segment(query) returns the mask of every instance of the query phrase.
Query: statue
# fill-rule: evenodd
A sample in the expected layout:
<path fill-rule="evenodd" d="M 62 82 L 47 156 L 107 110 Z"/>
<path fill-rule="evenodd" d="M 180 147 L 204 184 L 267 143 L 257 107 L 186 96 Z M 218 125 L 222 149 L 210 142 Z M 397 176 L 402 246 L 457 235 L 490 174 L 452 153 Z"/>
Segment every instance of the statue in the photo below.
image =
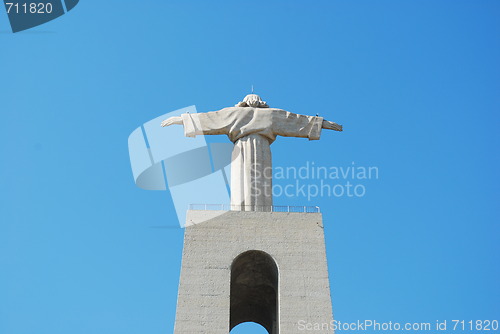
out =
<path fill-rule="evenodd" d="M 256 94 L 249 94 L 234 107 L 224 108 L 218 111 L 193 114 L 188 113 L 166 119 L 161 123 L 162 127 L 169 126 L 174 124 L 183 125 L 185 136 L 192 137 L 199 135 L 227 135 L 234 144 L 231 166 L 231 209 L 245 211 L 270 211 L 273 204 L 272 199 L 272 164 L 270 146 L 278 136 L 307 138 L 311 140 L 319 140 L 322 129 L 342 131 L 342 126 L 336 123 L 325 120 L 321 117 L 295 114 L 281 109 L 271 108 Z"/>

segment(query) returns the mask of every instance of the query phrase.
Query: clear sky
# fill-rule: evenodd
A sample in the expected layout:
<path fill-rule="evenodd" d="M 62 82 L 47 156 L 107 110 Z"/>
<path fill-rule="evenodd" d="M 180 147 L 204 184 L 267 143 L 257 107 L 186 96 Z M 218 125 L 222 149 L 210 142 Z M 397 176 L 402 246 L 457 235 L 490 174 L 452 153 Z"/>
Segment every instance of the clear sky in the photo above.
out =
<path fill-rule="evenodd" d="M 367 190 L 364 196 L 277 197 L 277 205 L 319 205 L 323 213 L 334 316 L 344 322 L 368 319 L 398 322 L 427 322 L 500 318 L 499 137 L 500 113 L 500 3 L 496 1 L 173 1 L 109 1 L 83 0 L 70 13 L 37 28 L 12 35 L 5 11 L 0 8 L 0 154 L 0 334 L 102 334 L 171 333 L 173 329 L 184 230 L 178 228 L 169 192 L 145 191 L 134 186 L 126 143 L 130 133 L 141 124 L 167 112 L 194 104 L 200 113 L 234 105 L 249 92 L 251 84 L 271 106 L 302 114 L 319 115 L 344 125 L 344 133 L 324 132 L 320 141 L 280 137 L 272 146 L 274 166 L 304 166 L 307 162 L 326 167 L 376 166 L 379 178 L 349 180 Z"/>

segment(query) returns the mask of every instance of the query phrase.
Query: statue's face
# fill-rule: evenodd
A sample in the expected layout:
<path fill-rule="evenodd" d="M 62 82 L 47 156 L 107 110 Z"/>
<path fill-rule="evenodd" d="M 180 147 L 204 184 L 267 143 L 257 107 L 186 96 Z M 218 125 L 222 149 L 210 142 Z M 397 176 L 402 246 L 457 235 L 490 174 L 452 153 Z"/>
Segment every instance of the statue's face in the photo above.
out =
<path fill-rule="evenodd" d="M 259 95 L 254 94 L 250 94 L 246 96 L 245 97 L 242 102 L 240 102 L 234 106 L 237 107 L 244 107 L 263 108 L 267 108 L 269 107 L 266 102 L 262 101 L 262 100 Z"/>
<path fill-rule="evenodd" d="M 248 106 L 253 107 L 260 107 L 263 102 L 259 95 L 253 94 L 248 94 L 244 99 L 244 101 Z"/>

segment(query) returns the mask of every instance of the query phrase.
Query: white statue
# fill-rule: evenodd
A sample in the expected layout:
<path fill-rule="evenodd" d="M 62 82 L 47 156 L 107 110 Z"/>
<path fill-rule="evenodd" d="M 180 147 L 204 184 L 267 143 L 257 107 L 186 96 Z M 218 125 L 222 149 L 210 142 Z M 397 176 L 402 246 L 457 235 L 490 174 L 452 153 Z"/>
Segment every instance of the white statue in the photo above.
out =
<path fill-rule="evenodd" d="M 280 109 L 270 108 L 257 94 L 249 94 L 234 107 L 225 108 L 218 111 L 192 114 L 187 113 L 177 117 L 171 117 L 163 121 L 160 126 L 164 127 L 174 124 L 183 125 L 185 136 L 192 137 L 199 135 L 215 135 L 226 134 L 234 144 L 231 167 L 231 206 L 233 210 L 254 211 L 270 211 L 273 204 L 272 199 L 272 164 L 270 146 L 278 135 L 288 137 L 302 137 L 311 140 L 319 140 L 322 128 L 338 131 L 342 131 L 342 126 L 317 116 L 308 116 L 296 114 Z"/>

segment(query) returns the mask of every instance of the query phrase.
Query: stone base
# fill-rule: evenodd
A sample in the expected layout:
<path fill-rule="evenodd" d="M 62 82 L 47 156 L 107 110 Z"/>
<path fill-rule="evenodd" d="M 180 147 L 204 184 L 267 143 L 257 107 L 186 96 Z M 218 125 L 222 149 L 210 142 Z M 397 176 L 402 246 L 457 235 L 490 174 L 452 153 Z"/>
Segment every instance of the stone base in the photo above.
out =
<path fill-rule="evenodd" d="M 241 319 L 241 313 L 236 319 L 236 306 L 241 304 L 241 298 L 246 298 L 249 319 L 261 319 L 257 313 L 261 311 L 264 317 L 271 312 L 273 317 L 273 325 L 267 328 L 271 334 L 282 333 L 305 333 L 305 326 L 323 325 L 324 329 L 313 333 L 333 333 L 326 324 L 330 324 L 333 319 L 326 258 L 322 218 L 320 213 L 243 212 L 235 211 L 222 212 L 211 211 L 187 211 L 187 226 L 185 230 L 183 254 L 174 334 L 212 334 L 230 333 L 230 318 L 233 325 Z M 275 261 L 277 275 L 268 278 L 249 264 L 255 257 L 251 258 L 235 272 L 233 261 L 243 253 L 253 250 L 266 252 Z M 261 303 L 265 306 L 252 309 L 254 303 Z M 273 291 L 272 280 L 276 279 L 276 287 Z M 268 304 L 275 303 L 276 311 Z M 263 296 L 273 297 L 263 301 Z M 253 271 L 255 279 L 249 278 Z M 239 282 L 235 282 L 238 273 Z M 240 274 L 246 270 L 247 274 Z"/>

